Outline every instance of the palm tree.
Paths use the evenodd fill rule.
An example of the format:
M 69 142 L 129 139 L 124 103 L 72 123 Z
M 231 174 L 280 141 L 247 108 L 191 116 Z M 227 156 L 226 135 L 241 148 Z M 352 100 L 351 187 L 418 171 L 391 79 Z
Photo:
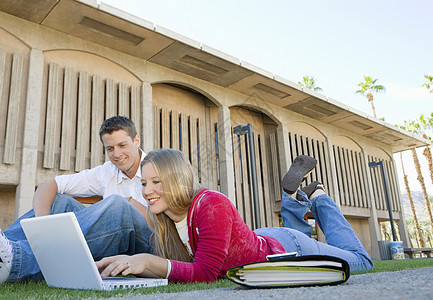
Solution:
M 416 152 L 415 148 L 411 149 L 414 162 L 418 177 L 417 178 L 421 185 L 422 190 L 424 199 L 426 204 L 426 208 L 430 219 L 431 226 L 433 232 L 433 218 L 431 208 L 426 189 L 424 179 L 422 174 L 420 165 L 417 153 Z M 417 123 L 413 121 L 406 122 L 408 121 L 404 121 L 404 125 L 399 127 L 413 133 L 419 134 L 419 125 L 415 124 Z
M 421 87 L 425 87 L 430 91 L 428 92 L 433 93 L 433 76 L 431 75 L 424 75 L 426 82 L 422 85 L 421 86 Z
M 357 94 L 361 94 L 365 96 L 366 96 L 372 107 L 374 117 L 376 117 L 377 119 L 375 108 L 373 102 L 373 93 L 382 92 L 386 92 L 385 86 L 381 85 L 376 85 L 376 83 L 378 79 L 372 79 L 371 76 L 364 76 L 364 82 L 361 82 L 357 84 L 358 88 L 359 88 L 356 92 Z
M 414 247 L 413 245 L 416 243 L 416 245 L 419 249 L 421 246 L 417 237 L 418 233 L 415 227 L 414 219 L 412 218 L 406 218 L 406 224 L 408 232 L 410 243 L 410 247 Z M 414 242 L 415 240 L 415 243 Z
M 433 128 L 433 114 L 432 112 L 430 117 L 424 117 L 422 114 L 420 117 L 416 122 L 415 124 L 417 131 L 421 133 L 423 137 L 423 138 L 430 141 L 430 146 L 428 146 L 424 149 L 423 153 L 426 158 L 428 162 L 428 166 L 432 183 L 433 183 L 433 164 L 432 155 L 430 147 L 433 143 L 433 139 L 429 136 L 427 136 L 426 131 L 427 130 L 432 130 Z
M 314 91 L 323 91 L 321 87 L 316 86 L 316 81 L 314 77 L 312 76 L 305 75 L 304 77 L 303 75 L 303 80 L 298 82 L 298 84 L 302 86 L 310 89 Z
M 413 216 L 413 219 L 416 231 L 416 235 L 418 243 L 419 246 L 423 248 L 424 246 L 424 242 L 423 237 L 422 237 L 416 212 L 411 193 L 408 182 L 407 175 L 405 171 L 403 163 L 402 154 L 400 151 L 400 155 L 401 163 L 406 190 L 411 208 Z

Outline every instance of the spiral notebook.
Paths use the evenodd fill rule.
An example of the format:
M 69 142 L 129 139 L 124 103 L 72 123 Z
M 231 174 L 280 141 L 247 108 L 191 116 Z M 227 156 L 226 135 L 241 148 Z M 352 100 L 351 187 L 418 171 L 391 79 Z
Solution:
M 22 227 L 48 286 L 52 287 L 76 289 L 103 290 L 110 290 L 122 288 L 136 288 L 162 286 L 168 284 L 167 279 L 142 278 L 126 277 L 110 277 L 103 280 L 102 279 L 97 269 L 89 248 L 74 213 L 70 212 L 21 220 Z

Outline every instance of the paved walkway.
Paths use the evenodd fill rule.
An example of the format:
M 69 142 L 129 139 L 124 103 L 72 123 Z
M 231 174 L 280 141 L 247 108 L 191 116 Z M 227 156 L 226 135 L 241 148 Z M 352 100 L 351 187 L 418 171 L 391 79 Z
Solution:
M 249 289 L 239 286 L 239 287 L 205 290 L 188 292 L 167 294 L 158 294 L 132 297 L 127 299 L 164 299 L 176 300 L 185 299 L 194 299 L 192 300 L 205 299 L 225 300 L 232 299 L 271 299 L 275 300 L 282 299 L 288 300 L 301 299 L 324 299 L 328 300 L 355 299 L 367 299 L 371 300 L 382 299 L 407 299 L 411 300 L 426 299 L 433 300 L 433 268 L 425 268 L 423 269 L 356 275 L 352 275 L 345 284 L 334 286 L 328 286 L 301 288 L 269 289 Z

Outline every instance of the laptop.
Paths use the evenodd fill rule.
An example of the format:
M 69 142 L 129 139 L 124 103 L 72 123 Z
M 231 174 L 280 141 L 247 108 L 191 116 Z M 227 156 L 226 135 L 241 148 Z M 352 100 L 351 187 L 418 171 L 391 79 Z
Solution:
M 103 280 L 100 275 L 75 215 L 72 211 L 67 213 L 57 214 L 20 220 L 22 227 L 48 286 L 60 288 L 100 290 L 110 290 L 122 288 L 136 288 L 162 286 L 168 284 L 167 279 L 142 278 L 126 277 L 109 277 Z

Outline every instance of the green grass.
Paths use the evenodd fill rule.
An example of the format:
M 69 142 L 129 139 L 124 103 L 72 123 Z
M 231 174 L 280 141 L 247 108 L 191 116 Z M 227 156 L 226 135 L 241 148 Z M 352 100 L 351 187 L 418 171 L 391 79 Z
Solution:
M 172 293 L 197 290 L 232 287 L 237 285 L 225 279 L 221 279 L 213 283 L 202 283 L 180 284 L 171 283 L 167 286 L 154 288 L 132 289 L 120 290 L 108 292 L 109 291 L 90 291 L 52 288 L 48 287 L 44 281 L 8 284 L 0 285 L 0 299 L 88 299 L 118 297 L 129 297 L 149 294 L 168 293 Z M 358 274 L 380 272 L 388 272 L 422 268 L 433 267 L 433 258 L 426 258 L 422 259 L 416 259 L 396 261 L 374 261 L 374 269 L 364 272 L 353 273 Z
M 433 267 L 433 258 L 423 258 L 419 259 L 395 260 L 374 261 L 374 268 L 370 270 L 361 272 L 353 273 L 354 274 L 374 273 L 379 272 L 389 272 L 405 270 L 417 269 L 422 268 Z

